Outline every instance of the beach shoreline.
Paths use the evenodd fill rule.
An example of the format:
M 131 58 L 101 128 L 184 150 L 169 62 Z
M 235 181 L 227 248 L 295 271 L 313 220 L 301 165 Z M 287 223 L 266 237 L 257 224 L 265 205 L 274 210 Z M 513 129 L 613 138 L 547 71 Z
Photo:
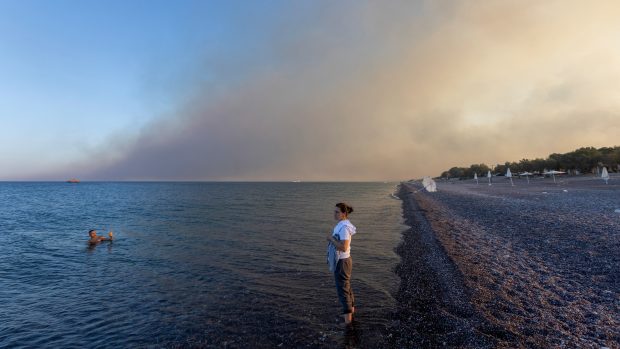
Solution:
M 402 241 L 397 250 L 402 262 L 395 268 L 402 281 L 396 296 L 399 305 L 392 330 L 392 344 L 396 347 L 535 347 L 599 347 L 619 348 L 619 304 L 620 290 L 617 272 L 619 266 L 620 214 L 615 212 L 620 187 L 585 178 L 557 183 L 540 180 L 527 187 L 524 180 L 515 182 L 518 186 L 502 181 L 490 186 L 469 181 L 438 183 L 438 193 L 427 193 L 416 183 L 402 183 L 398 194 L 402 201 L 404 219 L 411 228 L 404 232 Z

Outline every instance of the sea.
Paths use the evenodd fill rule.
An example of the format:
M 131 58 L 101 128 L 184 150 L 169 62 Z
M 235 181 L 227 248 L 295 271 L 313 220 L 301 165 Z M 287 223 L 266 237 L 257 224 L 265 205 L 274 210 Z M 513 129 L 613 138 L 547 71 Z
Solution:
M 401 203 L 392 196 L 396 183 L 359 183 L 105 182 L 63 183 L 59 182 L 0 182 L 0 348 L 378 348 L 385 344 L 384 333 L 391 323 L 399 280 L 393 271 L 399 260 L 395 250 L 404 229 Z M 343 200 L 356 209 L 349 218 L 358 230 L 351 243 L 353 263 L 352 287 L 356 298 L 356 314 L 354 326 L 348 329 L 343 326 L 333 278 L 326 263 L 326 238 L 335 224 L 333 216 L 334 205 Z M 89 229 L 96 229 L 100 236 L 113 230 L 116 240 L 93 246 L 87 244 Z

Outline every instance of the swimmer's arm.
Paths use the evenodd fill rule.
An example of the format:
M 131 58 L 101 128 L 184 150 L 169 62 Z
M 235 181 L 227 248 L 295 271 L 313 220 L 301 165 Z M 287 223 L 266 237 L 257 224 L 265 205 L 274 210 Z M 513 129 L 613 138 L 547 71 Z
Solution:
M 91 245 L 96 245 L 103 241 L 107 241 L 111 239 L 108 239 L 101 236 L 97 236 L 97 237 L 93 239 L 89 239 L 88 243 Z
M 102 241 L 113 241 L 114 237 L 114 236 L 111 230 L 108 235 L 110 236 L 107 238 L 102 236 L 98 236 L 93 239 L 90 239 L 89 242 L 90 244 L 94 244 L 98 243 Z

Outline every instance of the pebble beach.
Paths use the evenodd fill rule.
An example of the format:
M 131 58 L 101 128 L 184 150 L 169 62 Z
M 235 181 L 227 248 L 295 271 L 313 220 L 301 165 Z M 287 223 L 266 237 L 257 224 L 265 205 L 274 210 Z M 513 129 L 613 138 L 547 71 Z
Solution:
M 593 176 L 551 178 L 514 179 L 512 184 L 508 178 L 494 177 L 491 185 L 485 180 L 450 181 L 438 182 L 437 193 L 426 192 L 418 182 L 406 182 L 401 185 L 398 195 L 402 199 L 405 221 L 411 228 L 404 232 L 402 242 L 396 249 L 402 260 L 395 270 L 402 280 L 396 296 L 399 306 L 388 335 L 394 347 L 541 348 L 620 348 L 620 177 L 612 177 L 608 184 Z

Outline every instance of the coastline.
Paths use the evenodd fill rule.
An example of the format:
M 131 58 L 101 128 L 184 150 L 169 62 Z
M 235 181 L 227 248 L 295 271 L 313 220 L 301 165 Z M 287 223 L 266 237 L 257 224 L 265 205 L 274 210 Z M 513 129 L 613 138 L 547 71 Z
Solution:
M 561 184 L 535 183 L 532 187 L 520 182 L 518 188 L 504 182 L 489 186 L 479 186 L 469 183 L 438 183 L 438 193 L 418 191 L 422 186 L 409 183 L 401 184 L 399 196 L 402 200 L 403 215 L 410 228 L 404 232 L 402 241 L 396 250 L 402 261 L 395 270 L 402 280 L 396 296 L 399 305 L 391 332 L 393 347 L 464 347 L 473 348 L 510 347 L 599 347 L 620 348 L 620 337 L 616 330 L 620 324 L 620 290 L 617 272 L 619 266 L 620 216 L 610 204 L 616 203 L 620 189 L 618 185 L 604 187 L 593 181 L 573 181 Z

